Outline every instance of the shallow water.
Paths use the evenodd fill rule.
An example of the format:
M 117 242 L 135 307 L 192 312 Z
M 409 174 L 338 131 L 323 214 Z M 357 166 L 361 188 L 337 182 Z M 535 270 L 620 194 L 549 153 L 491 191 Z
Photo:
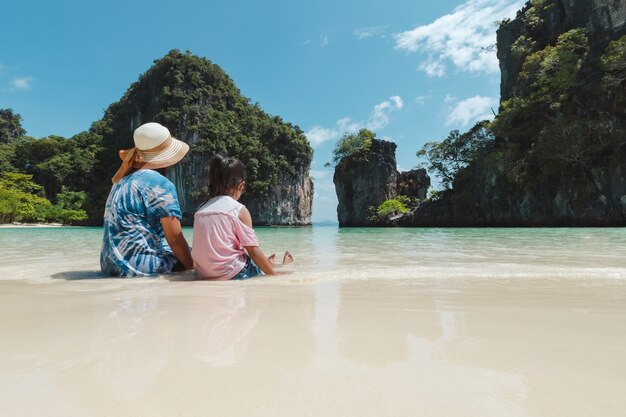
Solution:
M 291 250 L 297 262 L 288 268 L 294 272 L 287 279 L 356 279 L 439 278 L 597 278 L 626 279 L 626 263 L 623 258 L 626 241 L 626 228 L 546 228 L 528 229 L 506 228 L 461 229 L 421 228 L 400 228 L 386 229 L 319 227 L 297 228 L 258 228 L 257 232 L 265 254 L 276 252 L 279 258 L 284 250 Z M 0 280 L 22 279 L 44 281 L 54 278 L 69 278 L 74 279 L 99 277 L 99 253 L 102 235 L 101 228 L 0 228 L 0 246 L 2 250 L 0 261 Z M 185 229 L 187 240 L 192 242 L 192 229 Z

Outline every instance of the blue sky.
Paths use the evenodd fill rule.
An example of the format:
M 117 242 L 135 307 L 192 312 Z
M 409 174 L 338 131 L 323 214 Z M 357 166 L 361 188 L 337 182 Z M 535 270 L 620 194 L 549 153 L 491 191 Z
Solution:
M 0 108 L 12 108 L 21 115 L 28 135 L 39 137 L 56 134 L 68 137 L 88 128 L 157 59 L 175 48 L 202 56 L 223 67 L 244 94 L 267 111 L 303 128 L 316 151 L 311 171 L 316 184 L 313 221 L 336 220 L 336 199 L 332 182 L 332 169 L 322 167 L 331 160 L 333 145 L 344 132 L 366 127 L 376 132 L 377 136 L 396 142 L 399 169 L 408 170 L 419 164 L 414 153 L 426 142 L 445 138 L 451 129 L 466 129 L 498 107 L 500 77 L 495 53 L 481 50 L 495 42 L 496 21 L 513 15 L 525 2 L 518 0 L 417 1 L 393 0 L 370 2 L 343 0 L 307 2 L 278 0 L 266 1 L 120 1 L 94 2 L 61 0 L 55 2 L 24 0 L 3 5 L 3 23 L 0 29 L 3 45 L 0 54 Z

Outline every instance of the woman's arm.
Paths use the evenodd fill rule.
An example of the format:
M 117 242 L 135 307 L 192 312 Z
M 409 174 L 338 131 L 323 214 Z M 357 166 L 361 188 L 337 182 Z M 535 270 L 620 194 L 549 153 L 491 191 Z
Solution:
M 167 242 L 179 262 L 183 265 L 185 269 L 193 269 L 193 261 L 189 247 L 189 246 L 182 232 L 182 228 L 179 219 L 173 216 L 171 217 L 165 217 L 160 219 Z

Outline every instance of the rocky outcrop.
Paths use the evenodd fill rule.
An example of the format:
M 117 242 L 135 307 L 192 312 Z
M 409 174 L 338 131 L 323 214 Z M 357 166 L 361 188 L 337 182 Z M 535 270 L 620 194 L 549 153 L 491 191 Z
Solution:
M 421 199 L 425 198 L 430 182 L 425 170 L 419 169 L 401 173 L 397 171 L 395 152 L 397 145 L 392 142 L 374 139 L 369 151 L 348 156 L 344 158 L 336 165 L 333 178 L 338 200 L 337 214 L 340 227 L 364 226 L 369 225 L 368 218 L 372 215 L 371 208 L 376 207 L 386 200 L 402 195 Z
M 584 28 L 593 34 L 594 48 L 598 50 L 604 49 L 609 42 L 626 34 L 626 2 L 613 0 L 538 0 L 526 4 L 518 13 L 514 20 L 503 22 L 497 32 L 497 52 L 501 73 L 501 102 L 524 92 L 524 83 L 519 81 L 518 75 L 523 63 L 523 56 L 514 53 L 512 49 L 513 44 L 522 36 L 535 42 L 535 49 L 539 49 L 547 45 L 554 43 L 559 35 L 573 28 Z M 532 19 L 528 15 L 533 15 Z M 541 19 L 539 24 L 537 19 Z
M 430 178 L 427 174 L 425 169 L 415 169 L 408 171 L 398 172 L 397 178 L 396 195 L 402 195 L 415 198 L 419 200 L 422 200 L 426 199 L 427 194 L 430 183 Z
M 231 79 L 216 65 L 206 59 L 174 50 L 159 60 L 131 86 L 119 102 L 112 104 L 106 111 L 103 120 L 94 123 L 92 130 L 102 136 L 104 149 L 98 168 L 101 186 L 93 191 L 94 199 L 106 198 L 110 184 L 109 178 L 119 164 L 117 149 L 132 147 L 132 134 L 135 128 L 146 122 L 155 121 L 167 126 L 174 136 L 190 145 L 190 152 L 181 162 L 169 169 L 167 175 L 177 187 L 184 223 L 189 225 L 198 206 L 206 200 L 208 187 L 206 169 L 212 156 L 218 152 L 241 159 L 246 165 L 248 176 L 243 201 L 249 208 L 256 225 L 307 225 L 311 223 L 313 188 L 309 174 L 312 155 L 312 149 L 301 129 L 283 121 L 280 117 L 267 115 L 260 107 L 241 95 Z M 104 208 L 104 200 L 95 206 Z
M 626 226 L 626 114 L 624 110 L 624 57 L 613 50 L 612 67 L 603 66 L 601 57 L 609 53 L 608 43 L 617 39 L 620 50 L 626 42 L 626 3 L 622 1 L 602 0 L 535 0 L 526 4 L 514 20 L 503 22 L 498 32 L 498 55 L 501 71 L 501 103 L 508 101 L 494 121 L 495 142 L 491 150 L 469 164 L 455 179 L 452 190 L 445 191 L 441 200 L 421 203 L 408 214 L 394 221 L 395 225 L 414 226 Z M 561 35 L 574 39 L 575 32 L 583 42 L 558 44 Z M 519 75 L 525 60 L 530 63 L 524 76 Z M 607 76 L 614 76 L 607 88 Z
M 311 204 L 313 197 L 313 184 L 308 169 L 293 176 L 286 176 L 279 178 L 278 185 L 271 187 L 267 199 L 250 199 L 242 196 L 242 201 L 254 216 L 254 225 L 281 225 L 292 226 L 307 225 L 311 223 L 312 208 Z
M 591 171 L 588 175 L 574 176 L 564 181 L 560 180 L 538 184 L 534 191 L 523 193 L 502 181 L 503 172 L 494 172 L 491 167 L 478 171 L 473 180 L 472 197 L 450 193 L 437 201 L 426 201 L 419 204 L 407 214 L 394 219 L 389 225 L 402 226 L 455 227 L 554 227 L 558 226 L 584 227 L 621 226 L 626 225 L 626 164 L 612 162 Z

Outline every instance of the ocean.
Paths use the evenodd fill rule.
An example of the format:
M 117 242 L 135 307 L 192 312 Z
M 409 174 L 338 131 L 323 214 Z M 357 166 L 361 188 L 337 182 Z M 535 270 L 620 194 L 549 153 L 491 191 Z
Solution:
M 267 255 L 274 252 L 280 257 L 285 250 L 289 250 L 297 261 L 288 268 L 294 272 L 283 279 L 355 279 L 484 278 L 599 278 L 626 279 L 626 263 L 623 258 L 626 245 L 626 228 L 341 228 L 315 225 L 311 227 L 261 227 L 256 229 L 262 248 Z M 102 236 L 101 228 L 63 227 L 26 227 L 22 228 L 0 228 L 0 246 L 2 250 L 0 261 L 0 280 L 46 281 L 57 278 L 76 279 L 101 277 L 99 270 L 99 254 Z M 192 228 L 184 228 L 187 241 L 192 242 Z

